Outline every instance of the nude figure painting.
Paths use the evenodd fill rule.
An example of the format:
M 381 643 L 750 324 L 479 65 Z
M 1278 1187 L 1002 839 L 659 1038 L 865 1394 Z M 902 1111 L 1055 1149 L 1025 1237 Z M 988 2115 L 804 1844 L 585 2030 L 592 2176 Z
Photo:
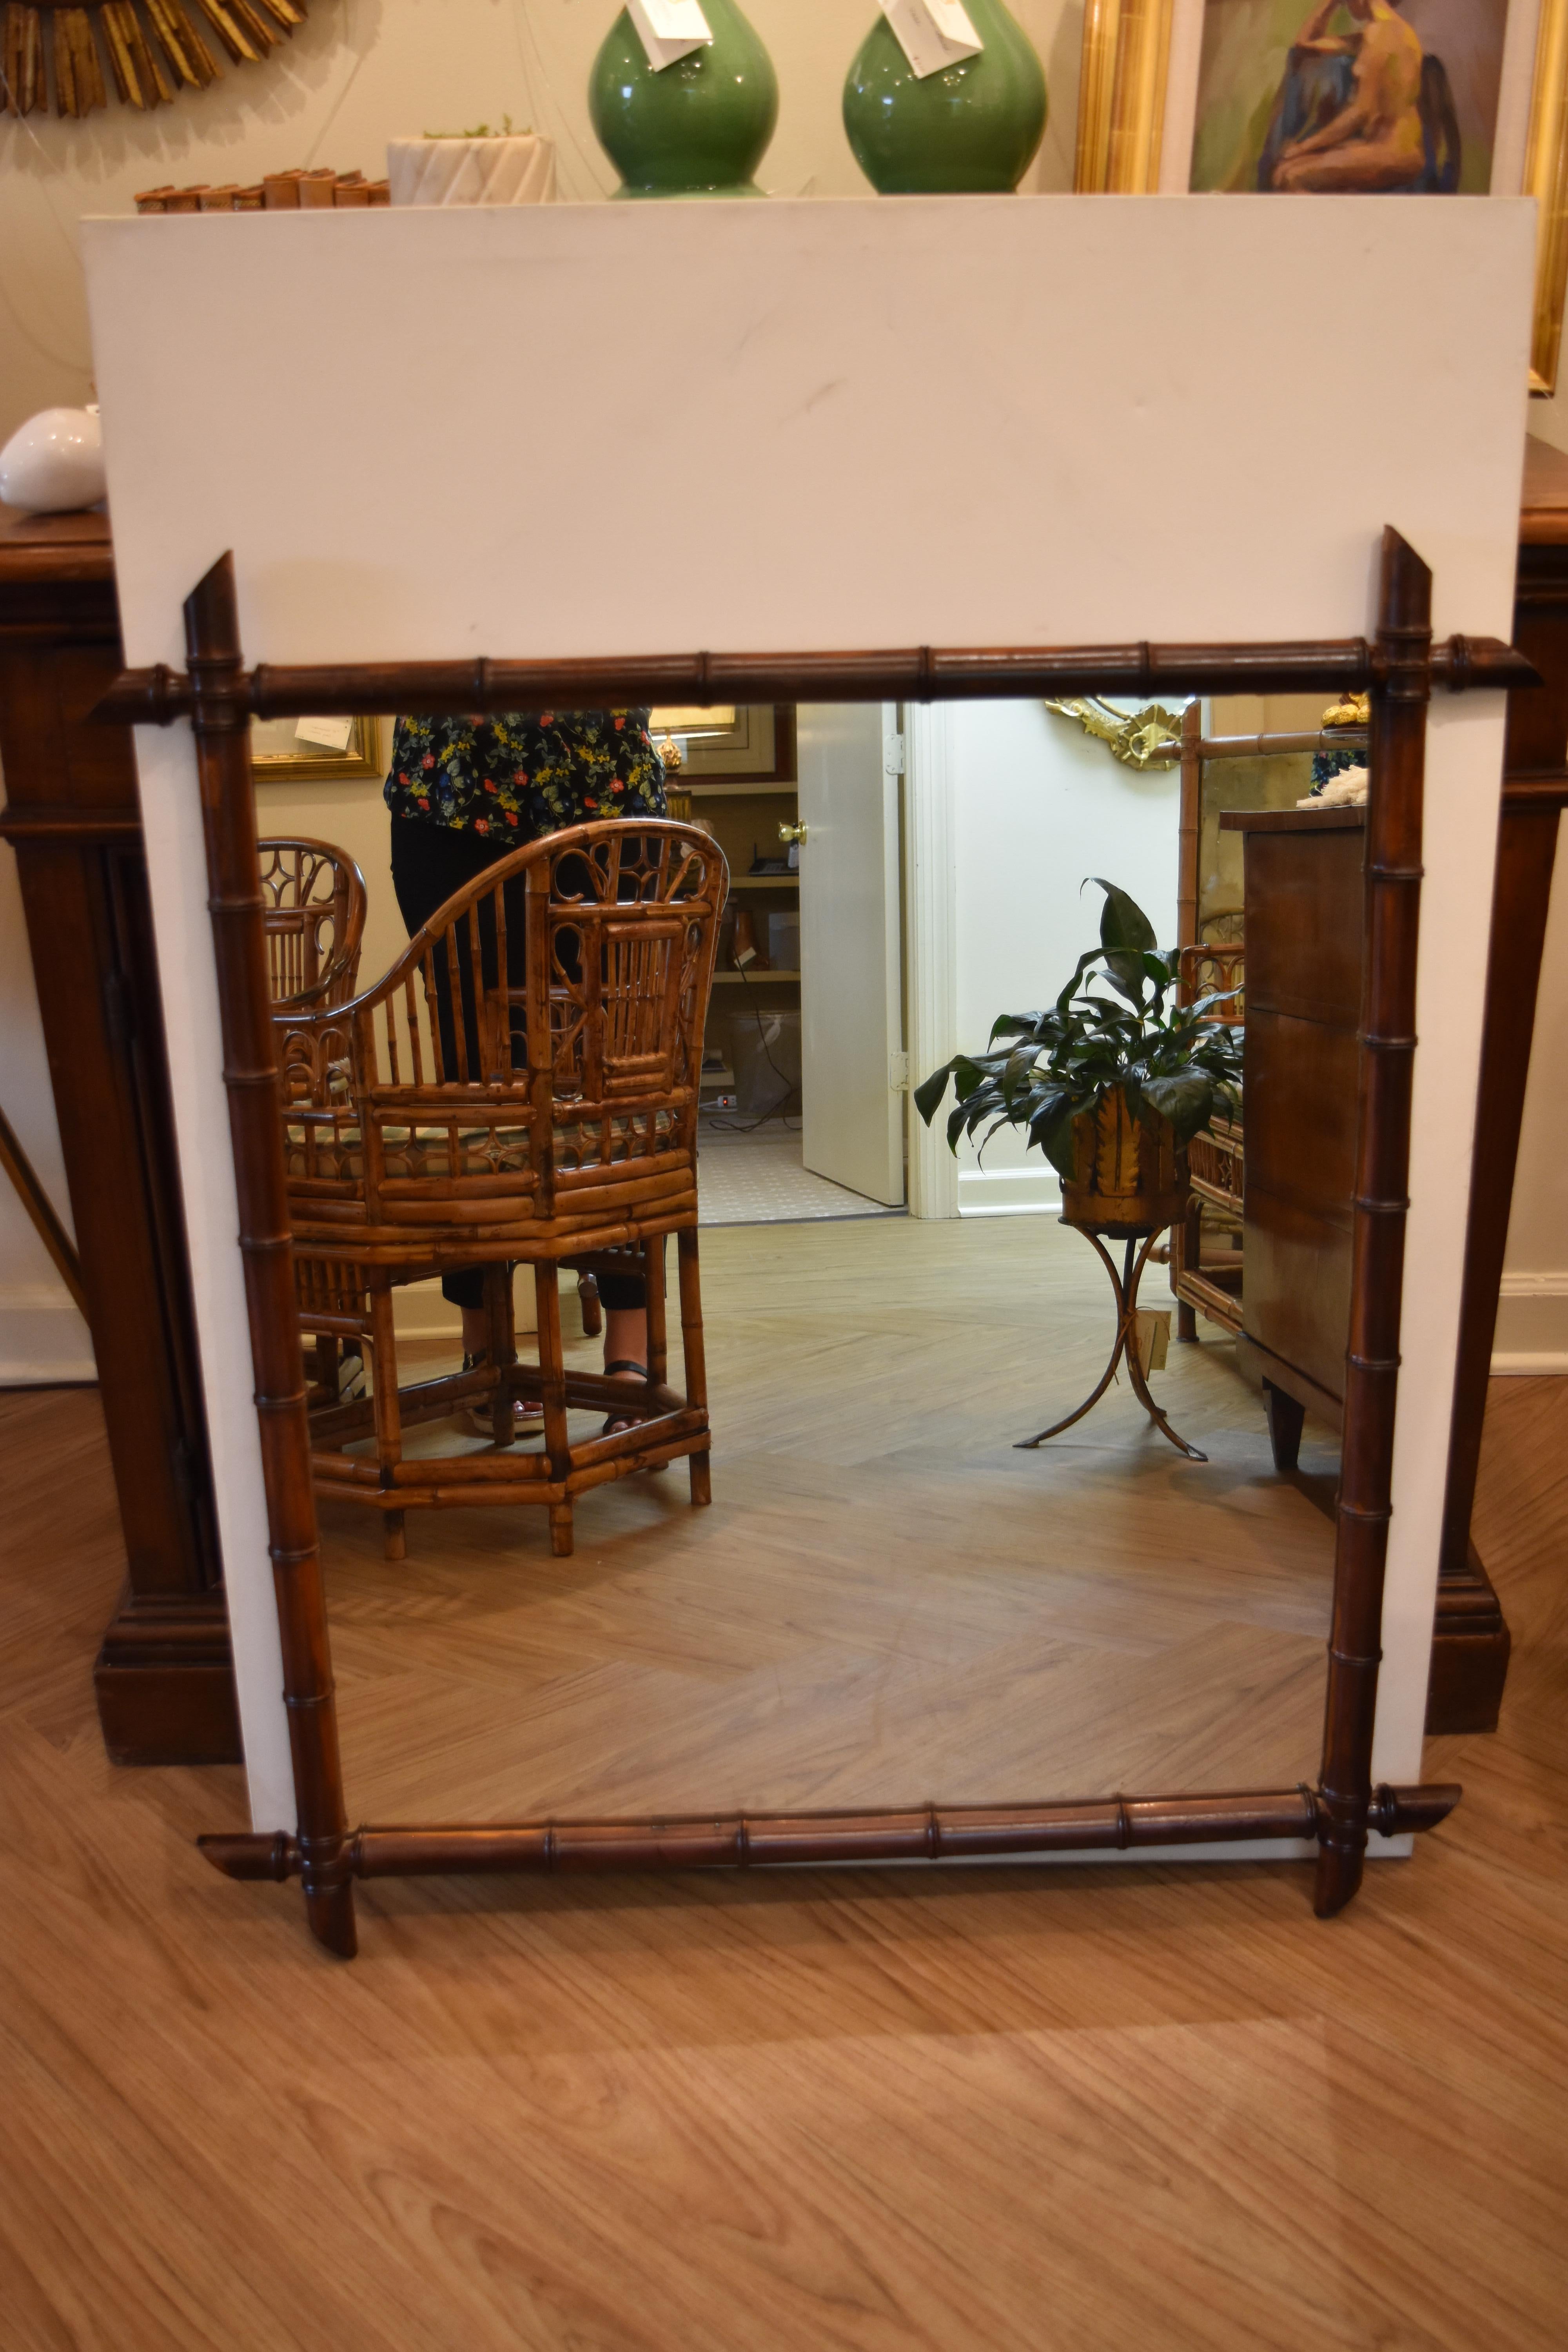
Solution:
M 1274 193 L 1442 194 L 1489 192 L 1508 0 L 1206 0 L 1191 188 Z

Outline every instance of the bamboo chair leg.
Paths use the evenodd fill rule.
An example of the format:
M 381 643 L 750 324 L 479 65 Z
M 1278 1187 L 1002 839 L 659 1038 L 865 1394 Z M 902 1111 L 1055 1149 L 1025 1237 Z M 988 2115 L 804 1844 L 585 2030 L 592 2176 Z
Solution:
M 570 1470 L 570 1444 L 566 1415 L 558 1268 L 553 1262 L 541 1262 L 534 1267 L 537 1310 L 537 1334 L 545 1443 L 552 1480 L 564 1480 Z M 549 1507 L 552 1553 L 558 1558 L 571 1557 L 574 1549 L 574 1509 L 571 1498 Z
M 648 1391 L 647 1408 L 650 1416 L 657 1411 L 651 1391 L 668 1380 L 668 1358 L 666 1235 L 660 1234 L 645 1242 L 643 1250 L 646 1281 L 647 1339 L 647 1364 Z M 668 1465 L 661 1464 L 653 1466 L 659 1472 Z
M 384 1486 L 393 1485 L 392 1472 L 401 1459 L 401 1422 L 391 1284 L 384 1272 L 373 1271 L 368 1287 L 374 1375 L 374 1407 L 378 1464 Z M 397 1562 L 405 1557 L 405 1513 L 400 1510 L 384 1512 L 384 1545 L 385 1559 Z
M 688 1406 L 705 1411 L 708 1403 L 700 1280 L 699 1240 L 696 1226 L 682 1227 L 678 1235 L 678 1272 L 685 1369 L 684 1386 Z M 688 1456 L 692 1507 L 708 1506 L 711 1501 L 710 1456 L 706 1448 Z
M 511 1268 L 501 1262 L 484 1268 L 484 1301 L 487 1318 L 487 1352 L 499 1378 L 491 1395 L 490 1423 L 492 1440 L 499 1445 L 510 1445 L 515 1438 L 514 1402 L 517 1394 L 515 1327 Z
M 604 1328 L 604 1314 L 595 1276 L 590 1271 L 581 1271 L 577 1277 L 577 1288 L 580 1305 L 584 1335 L 589 1339 L 600 1337 Z
M 650 1386 L 664 1384 L 668 1375 L 668 1354 L 666 1259 L 666 1237 L 661 1234 L 649 1239 L 644 1245 L 647 1297 L 647 1369 Z

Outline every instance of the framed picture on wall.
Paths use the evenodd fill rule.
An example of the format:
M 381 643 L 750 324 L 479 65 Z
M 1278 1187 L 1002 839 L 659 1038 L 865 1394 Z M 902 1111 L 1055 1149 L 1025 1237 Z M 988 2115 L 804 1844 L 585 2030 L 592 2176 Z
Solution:
M 387 767 L 390 726 L 377 716 L 362 714 L 350 718 L 289 718 L 255 720 L 252 724 L 251 752 L 255 781 L 258 783 L 362 779 L 383 776 Z
M 1531 371 L 1532 391 L 1555 390 L 1568 270 L 1568 0 L 1087 0 L 1075 185 L 1088 193 L 1535 194 L 1541 213 Z
M 685 755 L 679 768 L 683 783 L 733 782 L 756 783 L 789 782 L 796 776 L 795 706 L 764 704 L 727 708 L 679 709 L 655 707 L 650 713 L 650 725 L 656 742 L 672 734 L 680 738 Z

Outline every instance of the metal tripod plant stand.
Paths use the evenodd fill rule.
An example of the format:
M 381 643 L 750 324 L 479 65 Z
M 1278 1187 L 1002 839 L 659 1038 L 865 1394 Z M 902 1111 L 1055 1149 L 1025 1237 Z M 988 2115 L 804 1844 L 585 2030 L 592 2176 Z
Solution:
M 1138 1289 L 1154 1242 L 1169 1223 L 1131 1228 L 1123 1223 L 1091 1225 L 1065 1215 L 1061 1221 L 1083 1234 L 1104 1264 L 1112 1286 L 1118 1316 L 1113 1349 L 1104 1372 L 1091 1392 L 1066 1417 L 1017 1445 L 1016 1450 L 1031 1450 L 1070 1428 L 1091 1411 L 1109 1387 L 1123 1357 L 1134 1395 L 1158 1431 L 1185 1457 L 1202 1463 L 1209 1458 L 1175 1432 L 1151 1392 L 1142 1366 L 1137 1338 Z M 1124 1241 L 1124 1259 L 1121 1275 L 1102 1236 Z

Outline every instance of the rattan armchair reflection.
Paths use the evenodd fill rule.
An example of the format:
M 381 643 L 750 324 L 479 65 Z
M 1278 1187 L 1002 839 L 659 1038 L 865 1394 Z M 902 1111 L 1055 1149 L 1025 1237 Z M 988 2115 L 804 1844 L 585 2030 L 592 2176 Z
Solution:
M 367 893 L 362 871 L 349 852 L 334 845 L 310 837 L 263 837 L 258 845 L 269 988 L 274 1002 L 341 1005 L 353 998 L 356 983 L 367 910 Z
M 645 820 L 586 824 L 521 847 L 447 900 L 379 982 L 345 1005 L 276 1008 L 288 1194 L 300 1330 L 368 1349 L 374 1394 L 350 1403 L 319 1402 L 310 1418 L 316 1489 L 381 1510 L 389 1558 L 402 1556 L 407 1509 L 523 1503 L 548 1507 L 553 1551 L 571 1553 L 574 1497 L 605 1482 L 688 1457 L 693 1504 L 709 1501 L 708 1430 L 697 1246 L 696 1128 L 702 1040 L 728 867 L 712 838 L 684 824 Z M 647 1381 L 639 1386 L 564 1369 L 557 1270 L 560 1265 L 646 1275 L 648 1320 Z M 469 1370 L 401 1387 L 391 1294 L 398 1286 L 470 1265 L 486 1267 L 487 1356 Z M 489 1419 L 489 1445 L 408 1458 L 403 1433 L 416 1424 L 448 1422 L 464 1408 Z M 663 1261 L 668 1234 L 677 1234 L 685 1394 L 668 1388 Z M 511 1301 L 511 1263 L 533 1265 L 538 1309 L 538 1363 L 519 1363 Z M 542 1401 L 543 1444 L 513 1444 L 515 1403 Z M 631 1423 L 617 1433 L 572 1435 L 568 1412 L 591 1409 Z

